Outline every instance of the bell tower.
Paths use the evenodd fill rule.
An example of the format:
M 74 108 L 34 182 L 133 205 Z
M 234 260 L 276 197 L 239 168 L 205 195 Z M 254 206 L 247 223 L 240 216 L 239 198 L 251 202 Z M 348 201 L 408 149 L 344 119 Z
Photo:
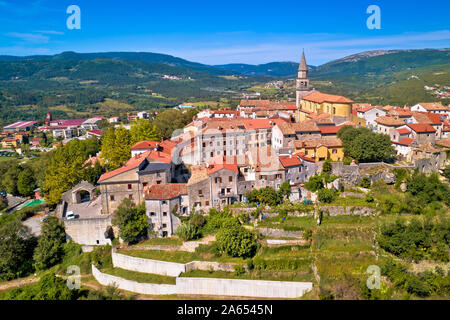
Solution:
M 302 96 L 306 93 L 310 91 L 309 85 L 308 72 L 308 68 L 305 57 L 304 51 L 303 51 L 301 60 L 298 71 L 298 76 L 296 82 L 296 103 L 297 109 L 300 109 L 300 103 Z

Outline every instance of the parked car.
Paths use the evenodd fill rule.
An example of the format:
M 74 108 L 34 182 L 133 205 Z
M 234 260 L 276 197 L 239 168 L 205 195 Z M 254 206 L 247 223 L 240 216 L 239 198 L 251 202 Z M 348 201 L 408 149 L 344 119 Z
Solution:
M 68 220 L 76 219 L 75 218 L 75 216 L 73 211 L 69 211 L 68 213 L 67 211 L 66 218 Z

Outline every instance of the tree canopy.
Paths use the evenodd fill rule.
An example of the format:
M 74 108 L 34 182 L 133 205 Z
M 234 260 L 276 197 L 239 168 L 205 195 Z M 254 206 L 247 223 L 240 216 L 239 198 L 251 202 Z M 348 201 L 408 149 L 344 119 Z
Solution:
M 85 173 L 83 169 L 84 168 L 84 164 L 90 155 L 94 155 L 98 152 L 99 148 L 97 139 L 80 140 L 76 139 L 71 141 L 67 145 L 58 147 L 51 158 L 45 171 L 45 178 L 43 186 L 43 190 L 46 196 L 47 202 L 51 205 L 56 205 L 59 201 L 63 193 L 73 187 L 78 183 L 83 180 Z
M 32 262 L 33 250 L 37 241 L 31 234 L 29 228 L 25 226 L 17 219 L 13 219 L 0 225 L 0 280 L 10 280 L 19 277 L 25 276 L 33 270 Z
M 44 270 L 60 262 L 63 256 L 64 252 L 63 245 L 66 241 L 66 236 L 64 226 L 60 223 L 56 217 L 49 217 L 48 220 L 42 223 L 42 236 L 38 239 L 38 244 L 34 252 L 35 267 L 39 270 Z
M 132 145 L 132 137 L 130 132 L 122 126 L 116 129 L 110 127 L 106 134 L 102 139 L 102 144 L 101 151 L 103 159 L 105 159 L 105 163 L 109 170 L 113 170 L 118 168 L 125 164 L 131 157 L 131 153 L 130 149 Z
M 158 128 L 152 124 L 149 120 L 145 119 L 140 119 L 136 121 L 131 125 L 130 133 L 131 137 L 131 143 L 134 144 L 138 142 L 146 140 L 153 141 L 158 141 L 160 138 L 158 131 Z
M 138 206 L 131 200 L 127 198 L 125 198 L 114 213 L 112 223 L 114 225 L 119 227 L 119 237 L 124 241 L 128 243 L 134 243 L 138 241 L 142 238 L 147 236 L 148 232 L 149 224 L 147 220 L 147 216 L 145 210 L 145 204 L 143 203 Z
M 359 128 L 355 128 L 351 126 L 345 126 L 338 132 L 338 136 L 342 141 L 345 155 L 354 159 L 360 162 L 371 162 L 388 161 L 394 158 L 396 152 L 388 135 L 374 133 L 368 129 L 363 127 Z

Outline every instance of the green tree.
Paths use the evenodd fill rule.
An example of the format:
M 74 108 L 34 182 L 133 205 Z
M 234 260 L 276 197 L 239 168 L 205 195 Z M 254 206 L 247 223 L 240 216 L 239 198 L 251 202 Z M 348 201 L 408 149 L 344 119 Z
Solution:
M 316 175 L 312 176 L 311 176 L 309 180 L 305 184 L 305 188 L 310 191 L 313 192 L 315 192 L 325 187 L 324 186 L 324 185 L 322 176 Z
M 84 170 L 84 176 L 83 180 L 85 180 L 94 185 L 96 184 L 100 177 L 104 172 L 103 168 L 100 164 L 98 160 L 97 160 L 93 167 L 90 163 Z
M 326 173 L 331 173 L 332 169 L 332 163 L 330 159 L 327 159 L 323 164 L 322 171 Z
M 17 183 L 17 188 L 19 193 L 24 196 L 29 196 L 33 194 L 33 192 L 36 188 L 35 178 L 34 177 L 34 173 L 32 169 L 28 167 L 26 167 L 19 173 Z
M 8 193 L 16 196 L 20 195 L 17 187 L 17 183 L 20 172 L 21 174 L 22 168 L 18 165 L 12 165 L 6 172 L 3 176 L 2 179 L 1 183 L 4 190 Z
M 36 245 L 36 239 L 31 234 L 29 228 L 25 226 L 17 219 L 12 219 L 1 224 L 0 225 L 0 280 L 4 281 L 13 279 L 19 277 L 25 276 L 33 270 L 32 262 L 33 250 Z
M 332 203 L 335 198 L 335 193 L 333 190 L 324 188 L 318 191 L 318 199 L 320 202 L 327 203 Z
M 55 217 L 49 217 L 47 221 L 43 222 L 42 229 L 42 234 L 38 241 L 38 244 L 34 252 L 33 258 L 35 262 L 36 269 L 40 270 L 44 270 L 60 262 L 62 259 L 64 253 L 64 249 L 63 245 L 66 241 L 66 236 L 65 232 L 64 225 L 59 223 L 58 219 Z
M 45 171 L 45 178 L 42 188 L 46 196 L 47 202 L 51 205 L 55 205 L 59 202 L 61 195 L 81 181 L 84 177 L 84 164 L 90 155 L 95 155 L 98 150 L 98 146 L 94 145 L 95 142 L 87 140 L 83 141 L 77 139 L 71 141 L 65 146 L 58 147 L 52 156 Z
M 180 111 L 175 109 L 170 109 L 158 114 L 154 121 L 154 124 L 158 129 L 160 136 L 164 139 L 169 139 L 172 137 L 172 133 L 177 129 L 181 129 L 192 120 L 192 114 L 188 112 L 188 113 L 184 114 Z
M 147 220 L 147 216 L 145 212 L 145 205 L 144 203 L 138 206 L 131 200 L 127 198 L 125 198 L 114 213 L 112 224 L 119 227 L 119 237 L 124 241 L 128 243 L 134 243 L 138 241 L 142 238 L 147 236 L 148 232 L 149 224 Z
M 227 255 L 234 257 L 250 258 L 255 255 L 258 247 L 253 233 L 241 226 L 233 226 L 225 228 L 220 228 L 216 236 L 216 243 L 218 251 Z
M 158 128 L 152 124 L 149 120 L 145 119 L 139 119 L 132 125 L 130 130 L 131 138 L 131 143 L 134 144 L 138 142 L 146 140 L 149 141 L 156 141 L 160 140 L 160 138 L 158 132 Z
M 101 152 L 104 159 L 109 170 L 113 170 L 118 168 L 125 164 L 131 157 L 131 153 L 130 149 L 132 145 L 131 133 L 122 126 L 116 129 L 109 128 L 106 134 L 102 140 L 102 145 Z
M 342 141 L 344 149 L 345 155 L 354 159 L 360 162 L 368 162 L 389 161 L 394 157 L 396 153 L 388 135 L 375 133 L 364 127 L 357 128 L 346 126 L 338 132 L 338 136 Z
M 291 188 L 290 183 L 289 181 L 284 181 L 280 186 L 279 192 L 281 196 L 281 197 L 286 198 L 290 196 L 291 192 Z
M 447 165 L 443 171 L 443 176 L 448 180 L 450 180 L 450 165 Z

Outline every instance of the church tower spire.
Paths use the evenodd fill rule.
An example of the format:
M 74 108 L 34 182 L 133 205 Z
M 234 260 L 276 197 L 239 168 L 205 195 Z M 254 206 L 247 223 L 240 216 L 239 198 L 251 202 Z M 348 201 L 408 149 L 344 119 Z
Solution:
M 308 70 L 308 64 L 307 66 L 305 55 L 303 50 L 298 72 L 298 76 L 296 82 L 296 103 L 297 109 L 301 108 L 300 104 L 302 96 L 309 91 L 310 91 L 309 85 Z

